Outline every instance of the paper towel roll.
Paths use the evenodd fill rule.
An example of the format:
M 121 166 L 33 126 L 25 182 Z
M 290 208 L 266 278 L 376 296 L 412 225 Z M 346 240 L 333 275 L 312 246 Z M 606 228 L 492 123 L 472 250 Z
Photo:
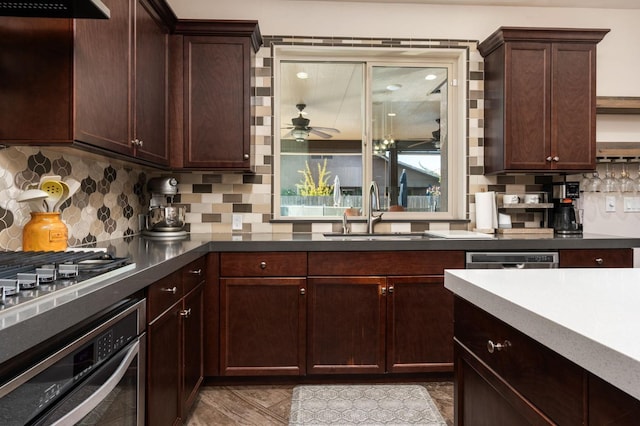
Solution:
M 497 228 L 498 225 L 497 220 L 497 211 L 495 199 L 495 192 L 491 191 L 485 192 L 475 193 L 476 215 L 476 229 L 486 229 L 488 230 Z

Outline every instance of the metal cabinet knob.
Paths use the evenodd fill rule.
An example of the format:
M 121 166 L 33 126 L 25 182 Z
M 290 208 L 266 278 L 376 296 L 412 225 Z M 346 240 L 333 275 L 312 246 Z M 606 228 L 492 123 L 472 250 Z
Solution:
M 138 140 L 138 146 L 141 147 L 142 147 L 144 142 L 142 141 L 144 140 Z
M 267 264 L 265 261 L 263 261 L 261 262 L 260 263 L 260 268 L 264 270 L 265 268 L 266 270 Z
M 554 156 L 553 159 L 554 162 L 559 162 L 559 156 Z
M 394 286 L 389 286 L 388 289 L 388 291 L 390 294 L 394 292 Z
M 546 161 L 549 162 L 553 161 L 552 160 L 552 158 L 553 157 L 550 156 L 546 157 Z
M 306 293 L 306 289 L 305 288 L 301 288 L 300 290 L 300 294 L 303 295 L 307 294 Z
M 198 269 L 196 270 L 188 270 L 189 274 L 198 275 L 198 276 L 202 275 L 202 269 Z
M 176 294 L 177 290 L 177 287 L 175 286 L 171 288 L 162 288 L 161 291 L 173 294 Z
M 191 314 L 191 308 L 187 308 L 189 309 L 181 310 L 179 314 L 184 318 L 189 318 Z
M 385 296 L 387 291 L 387 288 L 385 287 L 381 287 L 381 291 L 380 289 L 381 295 Z
M 250 155 L 245 153 L 243 156 L 244 159 L 246 159 L 244 160 L 249 159 L 250 156 L 248 156 Z
M 507 340 L 506 340 L 502 343 L 495 343 L 490 340 L 487 343 L 487 349 L 489 353 L 493 353 L 496 351 L 506 350 L 509 347 L 511 347 L 511 342 Z
M 594 260 L 596 264 L 601 265 L 604 263 L 604 259 L 599 257 L 597 258 L 594 259 Z

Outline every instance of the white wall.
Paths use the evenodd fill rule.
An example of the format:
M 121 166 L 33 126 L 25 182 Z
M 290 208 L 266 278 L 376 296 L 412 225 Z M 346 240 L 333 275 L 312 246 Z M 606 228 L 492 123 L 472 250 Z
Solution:
M 179 18 L 224 19 L 245 19 L 258 20 L 262 34 L 269 35 L 390 37 L 483 40 L 500 26 L 529 26 L 611 28 L 610 32 L 598 46 L 598 66 L 597 95 L 602 96 L 640 96 L 640 81 L 637 77 L 637 71 L 640 67 L 640 50 L 636 47 L 640 38 L 640 10 L 511 7 L 489 6 L 449 6 L 414 4 L 389 4 L 339 1 L 269 0 L 167 0 Z

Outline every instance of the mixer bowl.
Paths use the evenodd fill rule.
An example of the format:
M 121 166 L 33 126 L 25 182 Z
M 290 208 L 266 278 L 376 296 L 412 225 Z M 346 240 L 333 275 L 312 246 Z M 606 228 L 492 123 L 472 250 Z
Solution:
M 185 222 L 185 211 L 184 207 L 166 207 L 158 206 L 150 209 L 148 213 L 147 224 L 147 230 L 157 231 L 173 232 L 182 230 Z

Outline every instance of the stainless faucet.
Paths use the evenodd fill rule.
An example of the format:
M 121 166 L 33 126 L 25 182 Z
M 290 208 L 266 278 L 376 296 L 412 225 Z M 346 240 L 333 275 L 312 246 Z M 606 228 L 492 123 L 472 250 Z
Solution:
M 377 215 L 374 214 L 374 211 L 378 211 L 380 208 L 379 190 L 376 182 L 372 181 L 369 187 L 369 192 L 370 204 L 368 213 L 367 224 L 368 233 L 373 235 L 375 224 L 381 220 L 383 213 L 381 212 Z
M 350 233 L 350 227 L 348 222 L 348 218 L 346 210 L 345 210 L 343 214 L 342 225 L 342 232 L 343 234 L 347 234 Z

